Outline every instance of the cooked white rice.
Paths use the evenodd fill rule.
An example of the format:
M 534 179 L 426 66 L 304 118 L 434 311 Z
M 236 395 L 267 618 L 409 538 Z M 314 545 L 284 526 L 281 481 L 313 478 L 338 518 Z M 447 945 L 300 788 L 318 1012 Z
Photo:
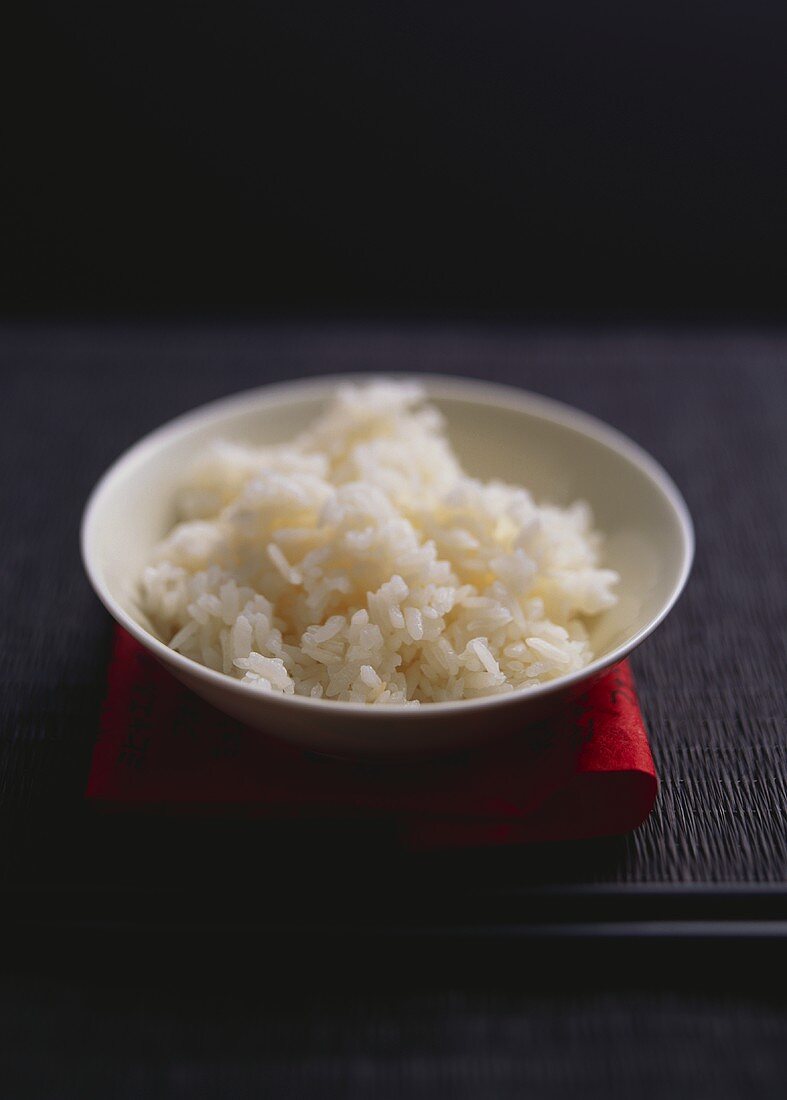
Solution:
M 217 441 L 192 470 L 176 502 L 180 521 L 157 549 L 141 580 L 141 605 L 160 634 L 174 650 L 259 690 L 374 704 L 413 704 L 466 699 L 529 688 L 583 667 L 592 659 L 584 619 L 614 605 L 617 573 L 599 567 L 601 540 L 585 502 L 566 508 L 535 504 L 527 490 L 497 481 L 482 482 L 465 475 L 444 433 L 442 420 L 415 383 L 376 382 L 341 387 L 321 418 L 291 443 L 259 449 Z

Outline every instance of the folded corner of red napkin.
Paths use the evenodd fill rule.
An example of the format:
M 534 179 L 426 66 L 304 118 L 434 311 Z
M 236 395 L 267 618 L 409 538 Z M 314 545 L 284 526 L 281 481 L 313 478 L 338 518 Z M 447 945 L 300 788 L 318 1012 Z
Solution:
M 392 821 L 407 846 L 419 848 L 486 846 L 543 841 L 581 839 L 628 832 L 649 815 L 657 796 L 657 778 L 630 667 L 623 661 L 590 686 L 585 693 L 546 723 L 472 752 L 405 768 L 345 763 L 306 753 L 245 727 L 210 707 L 177 682 L 125 630 L 117 629 L 108 678 L 108 687 L 86 792 L 91 803 L 104 809 L 240 814 L 268 820 L 354 818 Z

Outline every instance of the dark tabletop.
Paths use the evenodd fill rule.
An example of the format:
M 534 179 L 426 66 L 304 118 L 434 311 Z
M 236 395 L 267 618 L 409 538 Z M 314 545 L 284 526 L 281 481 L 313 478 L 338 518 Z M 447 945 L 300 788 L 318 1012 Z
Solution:
M 770 1087 L 784 1068 L 784 998 L 774 968 L 787 924 L 787 745 L 785 737 L 785 440 L 787 336 L 750 333 L 560 333 L 484 327 L 295 323 L 262 326 L 7 326 L 1 331 L 0 580 L 4 613 L 0 621 L 0 906 L 15 960 L 7 962 L 0 1006 L 17 1093 L 66 1096 L 246 1096 L 264 1078 L 274 1094 L 357 1095 L 519 1095 L 608 1094 L 613 1089 L 700 1096 Z M 485 378 L 548 394 L 596 414 L 636 439 L 663 464 L 686 496 L 697 530 L 697 558 L 687 590 L 676 609 L 632 659 L 662 788 L 649 822 L 631 836 L 598 842 L 408 861 L 377 837 L 373 845 L 345 832 L 253 836 L 231 822 L 215 828 L 97 821 L 84 809 L 83 794 L 104 683 L 112 627 L 81 572 L 77 529 L 85 497 L 104 468 L 140 435 L 180 412 L 235 390 L 305 375 L 365 370 L 438 372 Z M 718 976 L 710 987 L 672 951 L 690 941 L 692 960 L 707 952 Z M 407 981 L 388 961 L 404 952 L 429 964 Z M 306 957 L 314 980 L 307 989 L 287 981 Z M 553 964 L 554 982 L 535 981 L 534 953 Z M 48 1039 L 49 1061 L 36 1057 L 38 1028 Z M 614 979 L 600 959 L 627 960 Z M 254 974 L 251 985 L 229 981 L 228 972 Z M 89 1031 L 104 1054 L 90 1056 Z

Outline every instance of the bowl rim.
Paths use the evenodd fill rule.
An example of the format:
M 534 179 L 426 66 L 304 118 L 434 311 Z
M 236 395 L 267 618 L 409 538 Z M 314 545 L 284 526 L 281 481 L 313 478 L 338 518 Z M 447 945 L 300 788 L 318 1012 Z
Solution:
M 169 442 L 173 442 L 225 415 L 248 409 L 256 404 L 287 404 L 290 400 L 317 397 L 341 384 L 386 380 L 419 382 L 429 398 L 464 401 L 487 406 L 513 408 L 575 431 L 609 448 L 644 474 L 667 501 L 677 521 L 681 539 L 681 562 L 675 582 L 661 608 L 632 636 L 585 667 L 529 689 L 469 699 L 427 703 L 419 706 L 400 702 L 372 708 L 371 704 L 268 692 L 258 696 L 266 705 L 307 708 L 317 712 L 326 710 L 384 718 L 407 716 L 414 718 L 448 712 L 465 713 L 548 696 L 590 679 L 624 659 L 662 623 L 679 598 L 690 575 L 695 549 L 694 525 L 683 496 L 662 466 L 636 442 L 601 419 L 565 403 L 518 387 L 470 377 L 410 372 L 361 372 L 311 376 L 251 388 L 202 404 L 175 417 L 146 434 L 121 453 L 102 474 L 87 498 L 80 526 L 80 545 L 83 567 L 96 594 L 114 619 L 161 662 L 209 684 L 249 699 L 250 688 L 242 682 L 178 653 L 141 626 L 116 600 L 103 577 L 95 549 L 97 518 L 102 503 L 112 493 L 115 483 Z

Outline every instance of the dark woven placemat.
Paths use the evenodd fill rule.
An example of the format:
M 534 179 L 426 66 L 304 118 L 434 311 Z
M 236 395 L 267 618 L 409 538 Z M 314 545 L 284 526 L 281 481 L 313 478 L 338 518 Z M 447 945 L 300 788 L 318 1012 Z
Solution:
M 684 492 L 696 523 L 699 550 L 688 590 L 667 623 L 636 653 L 633 663 L 662 786 L 657 809 L 644 827 L 623 840 L 509 854 L 504 861 L 463 861 L 462 880 L 523 889 L 536 882 L 632 885 L 782 883 L 787 875 L 787 746 L 781 721 L 785 708 L 785 440 L 787 336 L 710 333 L 675 334 L 534 333 L 503 329 L 312 324 L 307 326 L 56 327 L 11 326 L 1 330 L 0 528 L 2 532 L 0 646 L 0 874 L 7 890 L 54 881 L 100 884 L 157 877 L 151 860 L 162 838 L 100 836 L 85 818 L 82 800 L 108 655 L 110 623 L 83 576 L 78 553 L 78 524 L 85 497 L 104 468 L 137 437 L 181 411 L 235 390 L 307 374 L 364 370 L 419 370 L 471 375 L 543 392 L 600 416 L 636 439 L 662 462 Z M 179 858 L 195 844 L 179 835 L 171 839 Z M 201 838 L 202 867 L 218 840 Z

